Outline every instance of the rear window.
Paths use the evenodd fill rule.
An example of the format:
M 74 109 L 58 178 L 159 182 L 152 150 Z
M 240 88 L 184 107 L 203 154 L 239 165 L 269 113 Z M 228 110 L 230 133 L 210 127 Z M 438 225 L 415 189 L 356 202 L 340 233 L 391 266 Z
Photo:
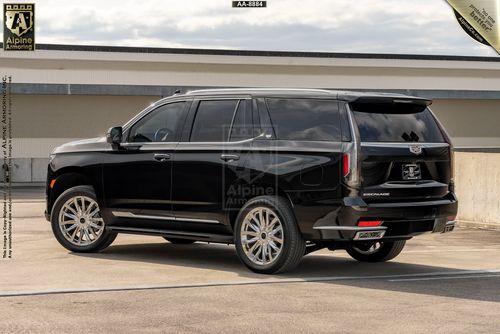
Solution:
M 354 117 L 356 121 L 362 141 L 373 142 L 445 142 L 441 132 L 430 112 L 427 108 L 410 108 L 403 110 L 400 108 L 393 110 L 389 106 L 385 112 L 382 106 L 374 107 L 372 111 L 366 103 L 363 107 L 350 105 L 354 111 Z
M 300 99 L 270 99 L 266 99 L 269 110 L 272 123 L 276 134 L 276 138 L 284 140 L 321 141 L 340 141 L 341 136 L 340 125 L 340 118 L 338 106 L 338 102 L 334 100 Z
M 192 142 L 223 142 L 227 141 L 230 127 L 238 100 L 208 100 L 206 101 L 200 101 L 192 129 L 190 140 Z

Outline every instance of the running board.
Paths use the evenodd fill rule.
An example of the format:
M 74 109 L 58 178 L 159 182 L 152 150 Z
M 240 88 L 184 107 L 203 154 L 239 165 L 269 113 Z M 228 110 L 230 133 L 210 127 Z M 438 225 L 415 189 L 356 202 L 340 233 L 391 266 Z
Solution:
M 200 241 L 220 243 L 235 243 L 232 235 L 217 234 L 205 233 L 198 233 L 182 231 L 172 230 L 159 229 L 143 228 L 127 227 L 113 226 L 108 226 L 107 228 L 112 231 L 120 233 L 133 234 L 151 235 L 167 237 L 183 239 L 187 239 Z

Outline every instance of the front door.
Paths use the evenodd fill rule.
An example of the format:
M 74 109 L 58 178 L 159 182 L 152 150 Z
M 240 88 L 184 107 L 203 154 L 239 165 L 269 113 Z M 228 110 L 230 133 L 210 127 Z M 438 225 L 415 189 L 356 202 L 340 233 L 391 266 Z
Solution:
M 126 137 L 121 149 L 112 151 L 106 154 L 103 170 L 103 185 L 107 211 L 113 219 L 111 219 L 111 224 L 126 225 L 133 225 L 140 221 L 143 228 L 148 224 L 161 224 L 172 218 L 171 205 L 172 165 L 175 151 L 186 116 L 186 101 L 181 101 L 164 104 L 156 108 L 139 120 L 125 133 Z

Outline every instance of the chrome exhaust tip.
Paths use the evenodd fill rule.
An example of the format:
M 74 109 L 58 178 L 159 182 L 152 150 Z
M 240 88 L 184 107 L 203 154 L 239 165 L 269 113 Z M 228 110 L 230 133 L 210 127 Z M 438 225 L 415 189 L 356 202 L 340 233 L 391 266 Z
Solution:
M 446 222 L 446 223 L 442 233 L 446 233 L 451 232 L 454 230 L 456 223 L 456 221 L 450 221 Z

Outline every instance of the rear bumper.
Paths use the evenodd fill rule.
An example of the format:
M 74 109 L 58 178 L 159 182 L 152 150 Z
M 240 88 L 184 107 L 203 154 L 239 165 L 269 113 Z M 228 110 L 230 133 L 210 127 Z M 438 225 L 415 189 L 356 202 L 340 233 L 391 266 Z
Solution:
M 344 241 L 357 240 L 363 232 L 373 232 L 372 239 L 407 239 L 426 232 L 443 233 L 453 230 L 454 224 L 454 218 L 457 213 L 458 203 L 455 194 L 451 193 L 446 197 L 439 200 L 416 202 L 402 202 L 366 203 L 360 198 L 345 198 L 344 203 L 337 215 L 337 219 L 333 221 L 322 220 L 315 224 L 313 229 L 319 231 L 322 240 L 340 240 Z M 361 219 L 383 220 L 382 225 L 377 227 L 358 227 L 357 223 Z M 365 237 L 371 237 L 365 233 Z

